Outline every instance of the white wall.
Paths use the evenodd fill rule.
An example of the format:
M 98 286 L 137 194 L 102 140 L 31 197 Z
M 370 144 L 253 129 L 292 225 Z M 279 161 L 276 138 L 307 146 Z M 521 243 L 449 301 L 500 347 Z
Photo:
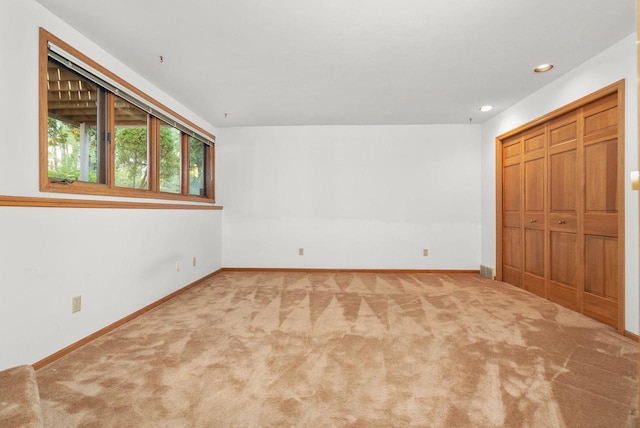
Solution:
M 218 181 L 219 185 L 218 200 L 225 207 L 223 235 L 223 265 L 227 267 L 260 267 L 458 269 L 478 269 L 480 257 L 480 125 L 446 125 L 442 126 L 337 126 L 220 128 L 217 133 Z M 429 257 L 422 257 L 422 248 L 429 249 Z M 297 254 L 299 247 L 304 248 L 304 257 Z
M 626 79 L 625 132 L 625 217 L 626 311 L 626 329 L 634 333 L 639 334 L 639 316 L 638 312 L 639 290 L 638 252 L 639 246 L 638 233 L 638 192 L 630 191 L 629 172 L 638 169 L 638 103 L 636 35 L 632 34 L 610 48 L 531 95 L 484 124 L 482 128 L 482 264 L 496 266 L 495 147 L 495 137 L 615 82 L 621 79 Z
M 221 267 L 221 211 L 30 208 L 0 207 L 0 369 L 15 365 L 35 362 Z M 0 53 L 3 58 L 0 70 L 0 165 L 0 195 L 62 197 L 38 192 L 38 27 L 42 26 L 142 90 L 187 118 L 211 131 L 211 126 L 119 62 L 32 0 L 1 0 L 0 5 Z M 71 298 L 82 295 L 82 312 L 71 315 Z M 174 264 L 181 261 L 182 269 L 177 273 Z M 192 257 L 197 257 L 198 265 L 192 268 Z

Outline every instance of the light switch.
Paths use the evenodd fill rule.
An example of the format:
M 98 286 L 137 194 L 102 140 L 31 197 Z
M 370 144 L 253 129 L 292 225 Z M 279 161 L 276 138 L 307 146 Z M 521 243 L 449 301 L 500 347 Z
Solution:
M 631 174 L 631 186 L 632 190 L 636 191 L 640 190 L 640 172 L 638 171 L 632 171 Z

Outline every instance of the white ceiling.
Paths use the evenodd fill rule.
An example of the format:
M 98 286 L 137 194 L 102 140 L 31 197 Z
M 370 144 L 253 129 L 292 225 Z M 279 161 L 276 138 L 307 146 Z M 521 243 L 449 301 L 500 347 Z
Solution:
M 440 124 L 481 123 L 635 31 L 635 0 L 226 0 L 36 0 L 79 31 L 160 88 L 216 126 L 360 124 Z M 544 74 L 533 74 L 532 67 L 545 62 L 555 63 L 554 71 Z M 483 104 L 496 105 L 491 113 L 481 113 L 476 109 Z

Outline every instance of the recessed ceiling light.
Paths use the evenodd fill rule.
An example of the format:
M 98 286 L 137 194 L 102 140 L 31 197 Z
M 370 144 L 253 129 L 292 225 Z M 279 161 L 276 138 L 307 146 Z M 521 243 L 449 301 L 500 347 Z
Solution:
M 542 64 L 534 68 L 534 72 L 539 73 L 545 72 L 550 70 L 554 67 L 553 64 Z
M 485 105 L 483 106 L 482 106 L 478 109 L 482 112 L 487 112 L 493 109 L 495 107 L 491 105 Z

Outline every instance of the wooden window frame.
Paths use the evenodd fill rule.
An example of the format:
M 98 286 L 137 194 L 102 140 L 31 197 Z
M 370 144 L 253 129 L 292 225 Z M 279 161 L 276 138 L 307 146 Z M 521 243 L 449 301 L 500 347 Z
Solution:
M 189 135 L 181 130 L 181 191 L 177 193 L 159 192 L 160 139 L 159 132 L 159 118 L 151 114 L 148 127 L 149 153 L 148 189 L 137 189 L 115 186 L 115 145 L 112 137 L 107 148 L 106 183 L 66 182 L 49 178 L 48 169 L 48 104 L 47 71 L 49 59 L 48 48 L 51 43 L 67 52 L 113 81 L 130 93 L 144 100 L 151 105 L 179 120 L 183 124 L 215 143 L 215 136 L 167 107 L 133 86 L 60 39 L 44 29 L 40 27 L 39 51 L 39 187 L 41 192 L 49 192 L 120 197 L 147 198 L 199 202 L 215 204 L 214 168 L 215 164 L 215 144 L 210 145 L 205 143 L 205 182 L 206 196 L 190 195 L 188 175 L 189 165 Z M 108 131 L 114 136 L 114 119 L 112 114 L 115 95 L 107 89 L 107 123 Z

